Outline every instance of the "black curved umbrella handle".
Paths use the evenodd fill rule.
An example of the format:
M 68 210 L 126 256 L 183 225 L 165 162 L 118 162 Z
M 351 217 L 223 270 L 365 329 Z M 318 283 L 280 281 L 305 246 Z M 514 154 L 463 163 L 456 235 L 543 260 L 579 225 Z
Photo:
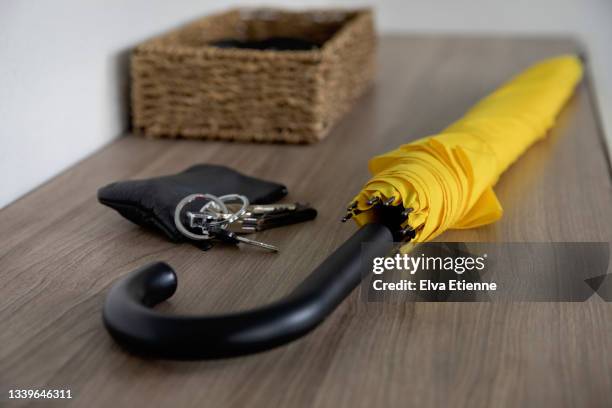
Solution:
M 133 272 L 112 287 L 106 299 L 103 312 L 105 326 L 115 340 L 131 352 L 157 357 L 177 359 L 200 359 L 230 357 L 262 351 L 287 343 L 304 335 L 321 323 L 351 292 L 362 280 L 362 243 L 367 243 L 368 256 L 382 255 L 388 251 L 393 241 L 392 233 L 386 226 L 379 224 L 368 224 L 359 230 L 333 253 L 287 296 L 268 305 L 251 310 L 224 315 L 202 316 L 181 316 L 165 314 L 152 310 L 152 306 L 171 297 L 177 288 L 177 276 L 167 263 L 158 262 L 145 266 Z

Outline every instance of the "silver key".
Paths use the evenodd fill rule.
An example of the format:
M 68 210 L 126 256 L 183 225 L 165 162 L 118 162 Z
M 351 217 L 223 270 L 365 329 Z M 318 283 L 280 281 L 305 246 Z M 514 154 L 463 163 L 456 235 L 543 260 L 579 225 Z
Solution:
M 255 246 L 275 252 L 277 252 L 280 250 L 276 246 L 258 241 L 246 238 L 235 233 L 224 229 L 221 229 L 214 232 L 213 237 L 221 240 L 228 243 L 235 244 L 242 243 L 250 245 Z
M 238 242 L 242 243 L 255 246 L 275 252 L 279 252 L 279 248 L 273 245 L 254 240 L 238 235 L 237 234 L 235 238 Z
M 256 217 L 264 215 L 280 213 L 285 212 L 295 211 L 297 207 L 297 203 L 279 203 L 275 204 L 252 204 L 247 207 L 245 212 L 241 216 L 241 218 L 250 217 Z M 234 204 L 228 204 L 227 206 L 230 211 L 234 210 L 238 207 Z

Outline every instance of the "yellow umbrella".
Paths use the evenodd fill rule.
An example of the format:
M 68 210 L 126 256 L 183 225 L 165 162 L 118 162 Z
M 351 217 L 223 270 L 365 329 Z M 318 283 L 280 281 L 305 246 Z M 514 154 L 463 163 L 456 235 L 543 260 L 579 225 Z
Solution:
M 543 61 L 527 69 L 482 100 L 463 117 L 440 133 L 401 146 L 397 149 L 369 160 L 369 169 L 373 176 L 365 185 L 349 207 L 348 217 L 353 216 L 360 226 L 375 221 L 378 215 L 375 209 L 382 204 L 407 209 L 398 222 L 405 231 L 411 232 L 415 242 L 429 241 L 450 228 L 471 228 L 494 222 L 502 216 L 503 210 L 493 190 L 494 185 L 502 173 L 533 143 L 544 136 L 553 125 L 556 117 L 582 77 L 582 66 L 579 58 L 572 55 L 564 55 Z

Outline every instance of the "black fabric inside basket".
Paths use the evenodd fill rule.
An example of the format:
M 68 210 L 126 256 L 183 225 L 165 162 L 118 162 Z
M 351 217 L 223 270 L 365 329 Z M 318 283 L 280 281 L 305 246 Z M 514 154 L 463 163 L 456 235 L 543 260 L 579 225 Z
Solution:
M 211 42 L 210 45 L 221 48 L 233 48 L 246 49 L 263 50 L 286 51 L 306 51 L 320 48 L 322 44 L 312 41 L 298 38 L 280 37 L 271 37 L 266 39 L 258 40 L 222 39 Z

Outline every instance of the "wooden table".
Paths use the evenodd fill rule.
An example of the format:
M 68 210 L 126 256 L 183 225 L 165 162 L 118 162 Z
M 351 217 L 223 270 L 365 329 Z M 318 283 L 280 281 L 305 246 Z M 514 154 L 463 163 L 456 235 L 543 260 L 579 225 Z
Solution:
M 356 291 L 312 334 L 285 347 L 251 356 L 219 361 L 182 362 L 147 360 L 128 355 L 111 340 L 101 323 L 101 309 L 107 289 L 119 278 L 144 263 L 165 259 L 179 273 L 179 291 L 161 310 L 196 314 L 244 309 L 281 297 L 355 231 L 355 225 L 338 223 L 345 205 L 368 177 L 367 158 L 441 129 L 500 83 L 538 59 L 578 49 L 573 41 L 561 39 L 382 37 L 377 83 L 325 141 L 310 146 L 269 145 L 121 138 L 0 212 L 0 405 L 18 405 L 6 399 L 10 388 L 72 389 L 73 398 L 68 405 L 93 407 L 124 406 L 237 407 L 250 406 L 322 407 L 431 406 L 481 407 L 498 406 L 612 406 L 612 306 L 595 297 L 585 303 L 365 303 Z M 217 247 L 205 253 L 189 245 L 175 245 L 122 219 L 117 213 L 96 203 L 96 189 L 112 181 L 173 173 L 200 162 L 225 164 L 251 175 L 286 183 L 290 192 L 288 200 L 310 201 L 320 212 L 316 221 L 265 232 L 259 238 L 283 247 L 279 255 L 246 248 Z M 503 176 L 496 189 L 507 212 L 502 220 L 488 227 L 445 234 L 444 239 L 477 241 L 609 241 L 612 209 L 610 171 L 587 80 L 565 109 L 550 137 L 535 146 Z

